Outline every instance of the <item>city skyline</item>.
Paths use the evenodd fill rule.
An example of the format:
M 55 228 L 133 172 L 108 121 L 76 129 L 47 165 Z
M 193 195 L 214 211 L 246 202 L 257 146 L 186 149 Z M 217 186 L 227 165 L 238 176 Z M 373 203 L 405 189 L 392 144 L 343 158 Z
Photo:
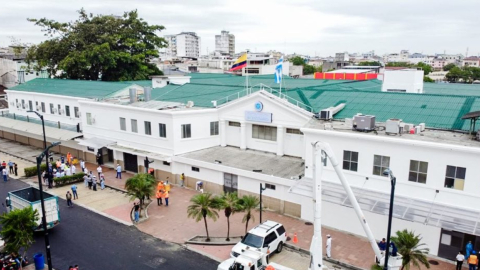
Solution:
M 125 11 L 137 9 L 141 18 L 151 24 L 161 24 L 167 28 L 159 36 L 179 33 L 184 31 L 195 32 L 202 38 L 201 56 L 215 50 L 215 36 L 222 30 L 226 30 L 235 35 L 237 52 L 249 49 L 253 52 L 265 52 L 269 50 L 276 50 L 289 54 L 294 53 L 315 56 L 331 56 L 338 52 L 360 53 L 375 50 L 377 55 L 398 52 L 403 49 L 426 54 L 442 53 L 453 54 L 464 54 L 469 47 L 469 56 L 480 54 L 480 30 L 475 27 L 480 21 L 474 12 L 480 5 L 477 1 L 466 0 L 462 6 L 448 1 L 429 1 L 416 2 L 412 0 L 393 3 L 386 3 L 375 0 L 366 0 L 361 3 L 344 0 L 332 2 L 327 5 L 306 0 L 298 0 L 293 4 L 286 1 L 269 1 L 255 2 L 250 0 L 240 3 L 229 1 L 207 0 L 200 3 L 192 0 L 185 0 L 180 3 L 174 2 L 145 0 L 141 2 L 111 1 L 94 2 L 90 0 L 80 1 L 58 1 L 47 1 L 40 3 L 33 1 L 19 1 L 5 3 L 0 11 L 2 22 L 0 29 L 0 46 L 9 46 L 10 35 L 26 43 L 38 43 L 45 39 L 39 27 L 27 21 L 27 18 L 46 18 L 64 22 L 78 18 L 76 11 L 83 7 L 88 13 L 121 15 Z

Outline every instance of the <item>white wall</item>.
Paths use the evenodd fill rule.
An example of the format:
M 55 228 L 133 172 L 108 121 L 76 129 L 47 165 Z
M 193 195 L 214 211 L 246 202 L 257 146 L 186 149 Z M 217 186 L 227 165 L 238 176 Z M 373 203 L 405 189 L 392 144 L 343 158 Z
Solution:
M 423 70 L 385 70 L 383 78 L 382 91 L 387 92 L 391 91 L 398 92 L 403 91 L 409 93 L 423 93 Z
M 304 157 L 304 136 L 299 134 L 293 134 L 285 133 L 284 136 L 284 141 L 285 139 L 284 146 L 284 151 L 285 155 L 291 156 Z

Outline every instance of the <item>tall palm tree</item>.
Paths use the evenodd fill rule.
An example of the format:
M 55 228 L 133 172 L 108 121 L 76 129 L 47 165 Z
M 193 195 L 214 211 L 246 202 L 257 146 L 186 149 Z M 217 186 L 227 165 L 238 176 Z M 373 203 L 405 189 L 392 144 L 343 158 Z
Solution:
M 409 270 L 411 264 L 415 265 L 419 270 L 421 265 L 423 265 L 430 269 L 430 265 L 428 261 L 427 255 L 429 252 L 429 248 L 427 248 L 425 243 L 420 243 L 422 239 L 419 235 L 415 235 L 413 231 L 409 231 L 405 229 L 402 231 L 397 231 L 395 236 L 391 238 L 397 247 L 398 251 L 403 257 L 401 270 Z
M 217 204 L 219 209 L 223 209 L 224 211 L 225 216 L 227 219 L 227 236 L 226 241 L 230 241 L 229 235 L 230 231 L 230 223 L 229 219 L 231 215 L 242 210 L 242 207 L 241 202 L 236 191 L 232 193 L 226 193 L 221 196 L 218 200 Z
M 216 221 L 220 214 L 215 210 L 219 208 L 217 202 L 219 201 L 213 197 L 211 193 L 204 193 L 202 194 L 198 194 L 194 196 L 190 200 L 191 204 L 188 206 L 187 211 L 188 217 L 195 219 L 196 222 L 199 222 L 203 218 L 205 225 L 207 236 L 206 242 L 210 241 L 207 222 L 207 217 L 211 218 L 212 220 Z
M 255 221 L 254 215 L 252 215 L 252 210 L 253 210 L 258 207 L 259 203 L 259 199 L 255 196 L 251 195 L 244 195 L 241 199 L 242 210 L 246 212 L 242 220 L 242 222 L 246 222 L 245 230 L 245 234 L 247 233 L 248 225 L 248 224 L 250 220 Z
M 131 200 L 139 199 L 140 203 L 140 207 L 143 208 L 144 198 L 149 196 L 153 194 L 155 187 L 155 180 L 152 175 L 145 173 L 139 173 L 128 179 L 125 184 L 125 188 L 127 191 L 127 196 L 130 196 Z

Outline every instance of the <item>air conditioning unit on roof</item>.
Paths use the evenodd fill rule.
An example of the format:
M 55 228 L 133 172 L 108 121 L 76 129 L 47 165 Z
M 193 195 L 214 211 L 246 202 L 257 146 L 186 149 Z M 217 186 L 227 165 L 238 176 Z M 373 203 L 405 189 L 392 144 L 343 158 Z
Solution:
M 358 131 L 371 131 L 375 129 L 375 116 L 369 115 L 355 115 L 353 118 L 353 128 Z
M 386 122 L 385 130 L 386 134 L 399 134 L 400 132 L 400 125 L 402 122 L 402 120 L 400 119 L 388 119 Z

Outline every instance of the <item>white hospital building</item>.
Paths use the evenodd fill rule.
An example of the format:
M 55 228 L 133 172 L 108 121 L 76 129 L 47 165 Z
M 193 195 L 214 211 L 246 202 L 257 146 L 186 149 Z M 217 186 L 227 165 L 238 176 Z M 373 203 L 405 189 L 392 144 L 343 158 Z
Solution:
M 281 95 L 272 75 L 249 77 L 250 90 L 245 88 L 245 77 L 220 74 L 193 74 L 189 76 L 158 76 L 149 81 L 123 82 L 100 82 L 48 79 L 36 79 L 6 90 L 10 109 L 0 117 L 0 137 L 41 147 L 41 129 L 27 110 L 35 110 L 43 114 L 48 123 L 46 140 L 63 142 L 54 151 L 68 153 L 94 163 L 97 152 L 102 153 L 104 162 L 113 166 L 118 162 L 127 171 L 144 172 L 143 161 L 146 157 L 152 160 L 156 178 L 178 183 L 180 174 L 185 173 L 187 185 L 193 188 L 197 181 L 203 181 L 205 190 L 217 194 L 227 191 L 237 191 L 241 194 L 259 194 L 259 183 L 266 184 L 267 190 L 263 193 L 265 206 L 271 210 L 309 221 L 313 220 L 313 204 L 311 196 L 312 141 L 327 141 L 334 150 L 377 239 L 386 236 L 390 181 L 382 172 L 389 167 L 397 178 L 394 210 L 393 231 L 406 228 L 421 233 L 432 254 L 451 259 L 471 239 L 477 250 L 480 246 L 480 144 L 470 132 L 478 130 L 473 125 L 480 110 L 480 90 L 475 86 L 425 84 L 421 93 L 412 93 L 392 86 L 395 91 L 382 91 L 382 81 L 337 81 L 284 78 Z M 331 165 L 327 163 L 323 176 L 323 225 L 360 235 L 364 233 Z M 326 120 L 318 119 L 313 114 L 341 104 L 345 107 Z M 462 119 L 468 112 L 474 118 Z

